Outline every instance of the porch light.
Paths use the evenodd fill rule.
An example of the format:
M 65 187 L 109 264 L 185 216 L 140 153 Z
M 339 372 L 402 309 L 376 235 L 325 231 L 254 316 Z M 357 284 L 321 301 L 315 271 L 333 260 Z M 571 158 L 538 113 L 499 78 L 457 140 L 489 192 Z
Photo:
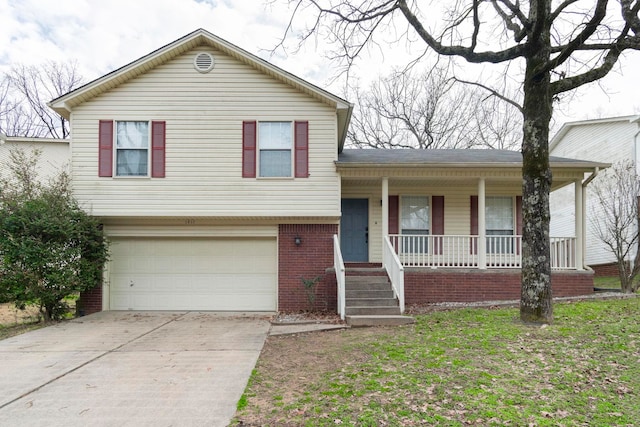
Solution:
M 296 246 L 300 246 L 302 242 L 302 238 L 298 235 L 294 237 L 294 242 Z

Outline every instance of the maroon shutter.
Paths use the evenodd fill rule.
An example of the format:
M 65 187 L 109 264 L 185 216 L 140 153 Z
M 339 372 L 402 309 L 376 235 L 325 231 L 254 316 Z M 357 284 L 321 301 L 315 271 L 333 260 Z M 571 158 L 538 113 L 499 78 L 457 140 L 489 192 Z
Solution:
M 99 162 L 98 173 L 99 177 L 112 177 L 113 159 L 113 120 L 99 120 Z
M 473 236 L 477 236 L 479 232 L 478 229 L 478 196 L 471 195 L 470 198 L 470 234 Z M 470 249 L 472 254 L 477 254 L 477 242 L 472 241 Z
M 444 235 L 444 196 L 432 196 L 431 200 L 432 206 L 432 230 L 431 234 L 440 236 Z M 443 245 L 443 237 L 434 238 L 435 252 L 437 254 L 441 254 Z
M 399 196 L 395 195 L 396 196 L 388 196 L 388 208 L 389 210 L 388 215 L 389 223 L 388 228 L 389 226 L 388 233 L 391 234 L 399 234 Z
M 516 196 L 516 234 L 518 235 L 522 235 L 523 226 L 522 219 L 522 196 Z
M 152 172 L 151 176 L 155 178 L 165 178 L 165 141 L 166 121 L 152 121 Z
M 308 121 L 302 121 L 300 122 L 295 122 L 295 178 L 306 178 L 309 176 L 308 165 Z
M 243 135 L 242 172 L 242 178 L 256 178 L 256 121 L 243 121 Z
M 523 228 L 522 217 L 522 196 L 516 196 L 516 230 L 515 234 L 521 236 Z M 520 240 L 516 240 L 516 253 L 519 254 L 521 250 L 520 245 Z

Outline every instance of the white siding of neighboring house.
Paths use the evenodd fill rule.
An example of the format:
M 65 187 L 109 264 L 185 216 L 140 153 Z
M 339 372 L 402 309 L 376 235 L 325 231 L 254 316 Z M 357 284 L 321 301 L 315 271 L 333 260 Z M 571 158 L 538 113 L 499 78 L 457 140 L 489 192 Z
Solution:
M 336 222 L 340 213 L 340 181 L 334 165 L 337 154 L 337 128 L 336 109 L 296 90 L 208 46 L 192 50 L 75 108 L 72 114 L 74 194 L 90 213 L 103 217 L 119 216 L 176 217 L 299 217 L 334 218 Z M 107 120 L 166 120 L 166 178 L 98 178 L 98 124 L 100 119 Z M 242 178 L 242 120 L 309 121 L 309 178 L 290 178 L 276 179 Z M 193 69 L 193 60 L 196 52 L 209 52 L 215 57 L 215 67 L 210 73 L 202 74 Z
M 577 125 L 569 129 L 562 139 L 552 150 L 551 155 L 555 156 L 600 162 L 614 163 L 623 160 L 634 160 L 635 156 L 634 139 L 640 129 L 637 122 L 632 124 L 627 120 L 606 122 L 597 122 Z M 574 212 L 575 198 L 573 186 L 568 186 L 552 193 L 550 199 L 551 214 L 550 234 L 557 236 L 572 236 L 575 232 L 575 217 Z M 587 265 L 607 264 L 615 261 L 614 257 L 596 236 L 593 231 L 593 219 L 599 217 L 601 211 L 592 193 L 588 190 L 585 215 L 587 219 L 585 260 Z M 597 177 L 590 185 L 594 183 L 601 178 Z
M 29 154 L 36 150 L 40 150 L 37 167 L 38 178 L 43 182 L 58 174 L 69 167 L 70 158 L 69 141 L 67 140 L 39 138 L 18 138 L 8 137 L 4 143 L 0 145 L 0 173 L 5 174 L 8 172 L 7 166 L 10 161 L 10 154 L 12 150 L 19 149 L 24 151 Z

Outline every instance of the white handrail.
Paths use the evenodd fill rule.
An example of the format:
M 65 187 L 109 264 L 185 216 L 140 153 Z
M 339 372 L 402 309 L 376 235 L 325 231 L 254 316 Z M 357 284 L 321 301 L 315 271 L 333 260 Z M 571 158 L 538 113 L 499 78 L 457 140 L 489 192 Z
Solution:
M 388 235 L 389 244 L 404 266 L 414 267 L 445 268 L 479 268 L 479 249 L 481 244 L 485 249 L 485 264 L 487 268 L 517 269 L 522 267 L 522 235 L 487 235 L 484 242 L 480 242 L 480 237 L 475 235 L 400 235 Z M 576 237 L 550 237 L 550 260 L 552 269 L 577 269 L 575 261 Z
M 339 239 L 337 235 L 333 235 L 334 251 L 334 267 L 336 276 L 337 288 L 337 305 L 338 313 L 343 321 L 345 318 L 345 305 L 346 301 L 345 288 L 345 267 L 341 252 Z
M 405 309 L 404 282 L 404 268 L 390 241 L 389 237 L 383 237 L 383 265 L 391 281 L 392 287 L 395 295 L 398 299 L 401 313 L 404 313 Z

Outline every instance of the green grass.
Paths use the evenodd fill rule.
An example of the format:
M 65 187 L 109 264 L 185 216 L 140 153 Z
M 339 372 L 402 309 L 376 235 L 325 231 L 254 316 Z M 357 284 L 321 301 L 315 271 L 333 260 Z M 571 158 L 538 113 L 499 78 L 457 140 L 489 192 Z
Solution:
M 594 277 L 594 287 L 598 288 L 617 289 L 621 289 L 620 281 L 618 277 Z
M 521 325 L 516 309 L 470 309 L 432 313 L 417 317 L 417 323 L 409 327 L 360 329 L 284 337 L 270 337 L 245 394 L 245 400 L 235 419 L 236 425 L 310 425 L 378 426 L 444 425 L 627 426 L 635 425 L 640 418 L 640 362 L 640 297 L 622 300 L 594 301 L 555 305 L 555 323 L 545 328 Z

